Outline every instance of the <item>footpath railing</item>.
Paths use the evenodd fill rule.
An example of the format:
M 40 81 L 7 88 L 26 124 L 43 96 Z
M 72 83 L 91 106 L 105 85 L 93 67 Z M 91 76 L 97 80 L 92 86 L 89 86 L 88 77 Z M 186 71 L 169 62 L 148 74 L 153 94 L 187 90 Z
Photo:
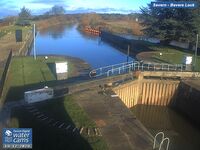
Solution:
M 1 79 L 0 80 L 0 98 L 2 96 L 3 90 L 3 89 L 7 75 L 9 67 L 12 57 L 12 52 L 11 50 L 9 54 L 6 62 L 4 68 Z
M 169 64 L 159 64 L 145 63 L 141 63 L 137 61 L 129 61 L 131 62 L 126 62 L 118 64 L 108 66 L 99 68 L 97 69 L 92 70 L 89 74 L 90 77 L 99 77 L 117 75 L 121 74 L 130 73 L 132 71 L 138 71 L 136 70 L 143 71 L 179 71 L 181 72 L 185 70 L 186 68 L 186 66 L 182 64 L 177 64 L 173 65 Z

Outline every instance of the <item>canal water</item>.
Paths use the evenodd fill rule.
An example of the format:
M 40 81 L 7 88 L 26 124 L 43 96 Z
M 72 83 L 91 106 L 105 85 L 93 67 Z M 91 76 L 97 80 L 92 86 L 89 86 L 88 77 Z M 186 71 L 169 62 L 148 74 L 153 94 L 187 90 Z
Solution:
M 37 35 L 36 40 L 36 51 L 37 55 L 63 55 L 81 58 L 91 65 L 92 68 L 96 68 L 108 65 L 110 65 L 127 61 L 127 55 L 121 52 L 115 48 L 108 44 L 101 41 L 98 37 L 84 34 L 78 31 L 76 25 L 67 26 L 59 25 L 61 26 L 52 27 L 45 30 L 40 31 Z M 160 131 L 164 132 L 166 136 L 170 138 L 170 146 L 169 150 L 200 150 L 200 131 L 186 119 L 174 111 L 166 107 L 152 106 L 138 105 L 131 109 L 136 116 L 153 135 L 154 135 Z M 130 62 L 134 58 L 129 58 Z M 33 49 L 30 53 L 33 54 Z
M 138 105 L 134 106 L 136 107 L 131 108 L 131 109 L 134 114 L 148 130 L 154 137 L 158 132 L 164 132 L 165 136 L 169 138 L 170 140 L 170 145 L 169 150 L 200 150 L 200 130 L 184 117 L 183 118 L 180 114 L 175 111 L 167 107 L 159 106 Z
M 39 32 L 37 35 L 36 40 L 36 54 L 39 55 L 64 55 L 81 58 L 82 59 L 91 65 L 92 68 L 96 68 L 108 65 L 110 65 L 127 61 L 127 55 L 121 52 L 115 48 L 108 44 L 101 41 L 99 37 L 90 35 L 83 34 L 83 33 L 78 31 L 76 25 L 68 26 L 60 25 L 58 26 L 49 28 Z M 129 61 L 134 60 L 131 58 L 129 58 Z M 33 50 L 32 49 L 31 54 L 33 54 Z

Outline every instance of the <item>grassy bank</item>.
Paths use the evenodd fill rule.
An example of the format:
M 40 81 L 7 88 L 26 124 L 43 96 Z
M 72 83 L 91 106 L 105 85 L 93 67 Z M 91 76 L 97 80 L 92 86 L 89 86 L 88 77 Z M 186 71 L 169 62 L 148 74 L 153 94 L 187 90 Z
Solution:
M 15 55 L 19 55 L 19 52 L 23 45 L 23 42 L 25 42 L 27 36 L 31 29 L 31 27 L 23 27 L 14 25 L 10 25 L 8 26 L 0 27 L 0 48 L 1 50 L 0 61 L 4 61 L 7 57 L 9 53 L 10 50 L 12 50 Z M 15 36 L 15 32 L 17 29 L 21 29 L 22 31 L 22 42 L 16 42 Z
M 193 56 L 193 63 L 194 61 L 194 51 L 184 49 L 172 46 L 166 46 L 159 44 L 154 44 L 147 42 L 139 41 L 140 45 L 140 46 L 137 50 L 137 46 L 135 49 L 142 53 L 137 54 L 137 58 L 144 60 L 147 60 L 153 62 L 161 63 L 178 64 L 183 64 L 185 55 L 186 56 Z M 195 71 L 200 71 L 200 56 L 197 56 L 197 60 L 195 68 Z M 136 42 L 137 44 L 137 41 Z
M 62 25 L 68 25 L 75 24 L 77 21 L 73 16 L 63 15 L 59 16 L 53 16 L 49 18 L 41 20 L 35 22 L 36 24 L 37 29 L 40 30 L 48 29 L 50 27 Z
M 33 128 L 33 145 L 34 149 L 42 150 L 46 149 L 50 150 L 59 149 L 73 149 L 88 150 L 92 149 L 97 150 L 106 150 L 107 146 L 104 140 L 100 137 L 89 137 L 85 134 L 82 134 L 70 132 L 63 128 L 62 129 L 57 126 L 53 126 L 45 122 L 38 119 L 30 112 L 23 108 L 13 110 L 12 117 L 10 127 Z M 72 99 L 74 98 L 70 96 L 63 98 L 57 99 L 36 104 L 36 108 L 41 112 L 50 118 L 53 118 L 61 123 L 70 124 L 78 128 L 82 127 L 87 128 L 92 128 L 96 127 L 95 123 L 91 120 L 81 107 Z
M 68 61 L 69 72 L 68 77 L 69 79 L 73 74 L 74 68 L 72 63 L 67 59 L 63 57 L 53 57 L 53 56 L 48 58 L 48 60 L 45 60 L 44 57 L 37 57 L 37 60 L 35 60 L 31 57 L 14 57 L 11 63 L 10 68 L 8 75 L 7 80 L 4 87 L 4 95 L 8 102 L 9 101 L 13 101 L 18 100 L 23 98 L 24 91 L 33 90 L 33 89 L 42 88 L 45 86 L 49 86 L 50 87 L 55 85 L 59 83 L 56 79 L 55 68 L 54 62 L 59 61 Z
M 14 37 L 16 35 L 14 35 L 16 30 L 22 30 L 23 36 L 24 37 L 29 30 L 31 30 L 32 27 L 30 26 L 20 26 L 14 25 L 10 25 L 8 26 L 0 27 L 0 38 L 1 38 L 6 35 L 9 34 L 13 34 Z
M 167 46 L 153 46 L 150 48 L 154 50 L 157 52 L 152 55 L 152 59 L 156 61 L 161 62 L 173 64 L 182 64 L 184 60 L 184 57 L 187 56 L 192 56 L 193 58 L 193 64 L 195 59 L 194 52 L 195 51 L 188 51 L 183 49 Z M 196 71 L 200 71 L 200 56 L 197 56 L 196 66 L 195 66 L 194 70 Z

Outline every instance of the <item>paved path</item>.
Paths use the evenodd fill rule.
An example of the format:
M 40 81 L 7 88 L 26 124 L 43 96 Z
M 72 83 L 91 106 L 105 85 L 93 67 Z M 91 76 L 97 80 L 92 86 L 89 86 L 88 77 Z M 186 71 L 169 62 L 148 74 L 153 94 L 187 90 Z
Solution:
M 74 97 L 77 102 L 88 114 L 96 123 L 102 134 L 104 138 L 107 142 L 110 149 L 113 150 L 148 150 L 152 149 L 153 141 L 152 143 L 153 138 L 139 121 L 135 118 L 131 112 L 123 103 L 118 97 L 110 98 L 114 93 L 109 90 L 103 93 L 99 87 L 94 88 L 86 90 L 88 91 L 77 92 Z

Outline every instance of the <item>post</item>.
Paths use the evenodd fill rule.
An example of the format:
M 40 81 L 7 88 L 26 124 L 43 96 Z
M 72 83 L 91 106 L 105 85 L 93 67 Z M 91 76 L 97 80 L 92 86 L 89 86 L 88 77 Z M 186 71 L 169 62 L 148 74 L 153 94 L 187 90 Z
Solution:
M 127 63 L 129 61 L 130 49 L 130 45 L 128 45 L 127 54 Z
M 33 34 L 34 46 L 33 44 L 34 52 L 34 58 L 36 61 L 36 56 L 35 43 L 35 25 L 34 23 L 33 30 Z
M 195 69 L 196 64 L 196 60 L 198 47 L 198 35 L 197 33 L 196 42 L 195 54 L 194 67 Z

